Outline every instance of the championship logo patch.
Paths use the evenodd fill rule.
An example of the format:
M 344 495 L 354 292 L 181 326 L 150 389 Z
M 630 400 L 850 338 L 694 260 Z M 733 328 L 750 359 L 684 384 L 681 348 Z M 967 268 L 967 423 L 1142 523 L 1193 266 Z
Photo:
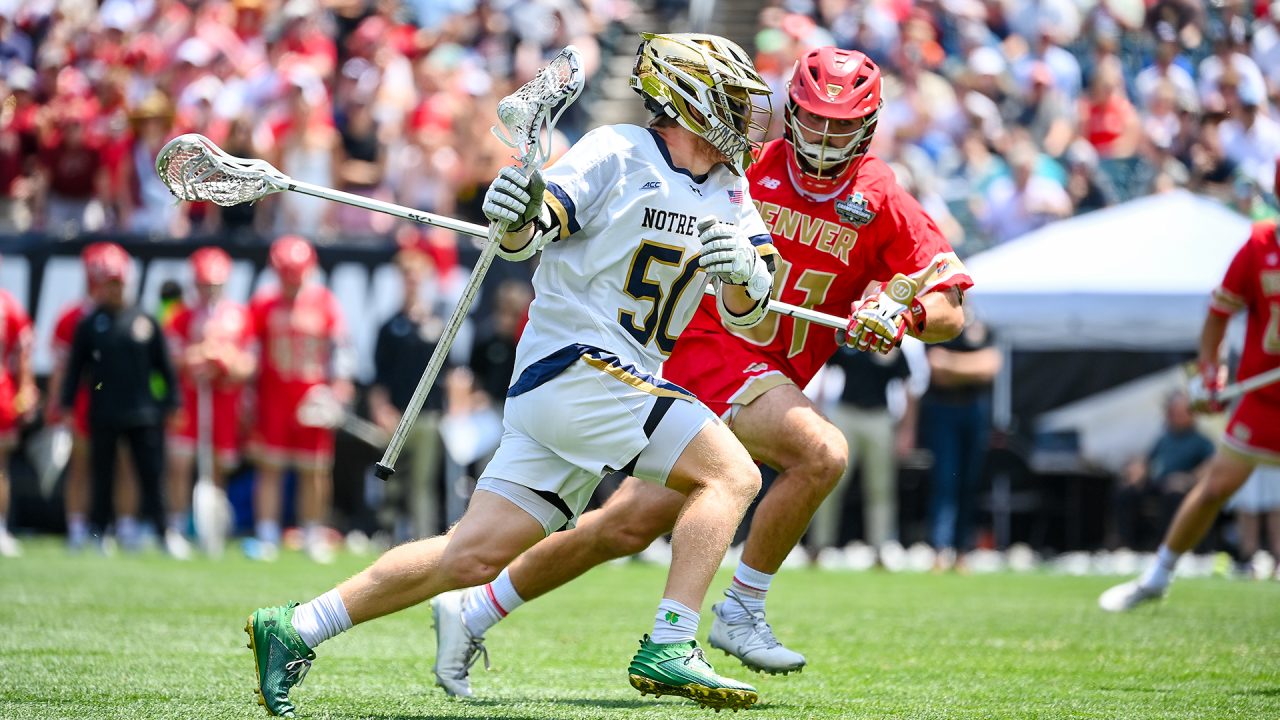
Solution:
M 834 203 L 837 215 L 842 222 L 858 227 L 863 227 L 873 220 L 876 214 L 867 209 L 868 202 L 861 192 L 856 192 L 844 200 L 839 200 Z
M 1238 439 L 1244 442 L 1250 442 L 1252 434 L 1251 429 L 1241 423 L 1236 423 L 1234 427 L 1231 430 L 1231 434 Z

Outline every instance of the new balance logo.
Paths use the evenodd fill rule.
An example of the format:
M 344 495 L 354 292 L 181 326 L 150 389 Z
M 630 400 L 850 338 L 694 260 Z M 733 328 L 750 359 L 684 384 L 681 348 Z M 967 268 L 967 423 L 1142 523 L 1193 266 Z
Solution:
M 743 372 L 744 374 L 748 374 L 765 370 L 768 367 L 766 363 L 762 362 L 757 362 L 747 367 Z
M 694 185 L 688 185 L 689 189 L 699 196 L 701 197 L 702 193 L 700 189 Z
M 758 181 L 758 184 L 769 189 L 777 189 L 782 182 L 769 176 L 765 176 Z
M 643 185 L 640 189 L 643 190 L 660 189 L 662 185 L 661 181 L 649 181 Z

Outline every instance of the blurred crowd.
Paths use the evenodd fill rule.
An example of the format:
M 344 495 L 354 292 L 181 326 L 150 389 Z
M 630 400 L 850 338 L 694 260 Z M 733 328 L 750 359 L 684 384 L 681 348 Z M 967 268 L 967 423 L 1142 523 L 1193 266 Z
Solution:
M 885 70 L 884 106 L 872 151 L 893 165 L 901 183 L 916 195 L 962 255 L 1010 239 L 1055 220 L 1176 187 L 1214 196 L 1256 220 L 1274 215 L 1275 158 L 1280 154 L 1280 131 L 1275 103 L 1280 93 L 1280 4 L 1239 0 L 1089 0 L 778 0 L 760 12 L 760 29 L 755 39 L 757 66 L 779 93 L 798 53 L 809 47 L 832 44 L 865 52 Z
M 512 0 L 501 2 L 398 0 L 105 0 L 0 0 L 0 99 L 0 232 L 43 231 L 60 237 L 86 231 L 115 231 L 171 238 L 214 233 L 267 238 L 290 232 L 320 241 L 342 236 L 389 235 L 393 229 L 386 217 L 297 195 L 271 197 L 257 204 L 223 209 L 202 204 L 177 206 L 152 169 L 159 150 L 171 138 L 188 131 L 204 134 L 233 155 L 265 159 L 296 179 L 466 219 L 479 219 L 478 198 L 510 153 L 488 133 L 497 100 L 533 76 L 549 57 L 571 42 L 582 49 L 589 74 L 599 65 L 601 43 L 619 15 L 627 13 L 628 0 Z M 559 127 L 570 141 L 583 132 L 586 115 L 581 107 L 571 110 Z

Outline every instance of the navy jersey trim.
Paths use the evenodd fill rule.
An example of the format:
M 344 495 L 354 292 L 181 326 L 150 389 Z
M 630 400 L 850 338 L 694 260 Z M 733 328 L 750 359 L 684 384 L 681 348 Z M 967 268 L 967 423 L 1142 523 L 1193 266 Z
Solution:
M 556 183 L 548 181 L 546 184 L 546 191 L 550 193 L 559 203 L 565 212 L 565 217 L 561 219 L 566 220 L 566 227 L 569 235 L 575 234 L 581 230 L 581 226 L 576 218 L 576 206 L 571 198 Z
M 698 184 L 704 183 L 709 178 L 709 173 L 696 176 L 686 169 L 675 167 L 664 139 L 655 131 L 651 127 L 648 130 L 663 158 L 671 170 L 686 176 Z
M 617 356 L 595 347 L 581 344 L 573 344 L 560 349 L 525 368 L 517 380 L 508 390 L 507 398 L 516 397 L 533 390 L 555 378 L 579 359 L 584 359 L 589 365 L 642 391 L 661 397 L 669 397 L 695 401 L 696 397 L 686 389 L 657 377 L 621 360 Z

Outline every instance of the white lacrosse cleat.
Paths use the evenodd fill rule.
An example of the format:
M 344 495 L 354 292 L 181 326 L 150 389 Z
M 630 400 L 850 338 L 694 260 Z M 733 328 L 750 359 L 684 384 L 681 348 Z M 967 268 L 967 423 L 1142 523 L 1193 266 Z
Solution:
M 330 543 L 323 539 L 318 539 L 308 543 L 305 549 L 307 556 L 314 562 L 324 565 L 332 564 L 336 558 L 336 554 L 334 549 Z
M 466 591 L 450 591 L 431 599 L 433 623 L 437 638 L 436 664 L 433 668 L 437 684 L 450 696 L 466 698 L 474 697 L 470 687 L 469 672 L 479 657 L 484 656 L 485 669 L 489 669 L 489 658 L 483 642 L 484 638 L 474 636 L 463 619 L 462 609 Z
M 23 552 L 21 543 L 11 534 L 6 529 L 0 532 L 0 557 L 16 558 L 21 556 Z
M 164 539 L 165 551 L 173 558 L 180 561 L 189 561 L 192 557 L 192 549 L 191 545 L 185 537 L 178 531 L 172 528 L 165 530 Z
M 807 662 L 804 656 L 786 648 L 775 637 L 763 613 L 747 613 L 746 617 L 740 616 L 731 620 L 725 620 L 726 606 L 729 602 L 736 602 L 746 610 L 740 598 L 731 590 L 725 590 L 728 601 L 712 605 L 714 619 L 709 637 L 709 645 L 739 659 L 744 666 L 752 670 L 773 675 L 800 672 Z
M 1164 598 L 1167 594 L 1167 589 L 1154 589 L 1143 586 L 1140 577 L 1113 587 L 1104 592 L 1099 598 L 1098 603 L 1102 610 L 1110 612 L 1123 612 L 1128 611 L 1145 602 Z

